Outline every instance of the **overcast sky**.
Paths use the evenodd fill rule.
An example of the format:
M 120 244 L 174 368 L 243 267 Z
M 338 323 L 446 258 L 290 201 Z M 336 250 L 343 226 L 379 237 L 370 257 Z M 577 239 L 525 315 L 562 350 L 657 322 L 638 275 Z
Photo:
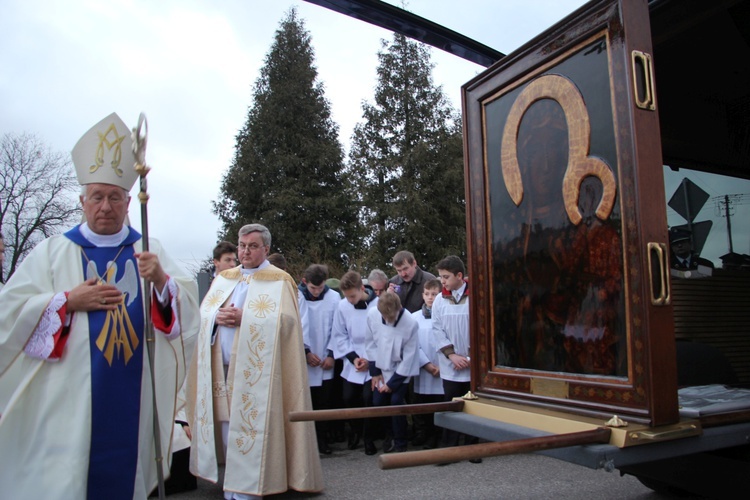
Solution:
M 362 100 L 372 100 L 380 40 L 393 37 L 390 32 L 299 0 L 121 0 L 113 3 L 90 0 L 4 0 L 0 20 L 0 133 L 34 133 L 54 150 L 69 152 L 83 132 L 115 110 L 130 127 L 135 125 L 141 110 L 149 117 L 148 163 L 153 167 L 149 177 L 149 231 L 188 269 L 211 254 L 221 224 L 211 210 L 211 202 L 218 199 L 221 178 L 233 156 L 236 132 L 243 126 L 252 96 L 252 89 L 282 18 L 295 5 L 312 38 L 316 64 L 345 147 L 360 116 Z M 585 3 L 580 0 L 408 0 L 407 9 L 505 53 L 511 52 Z M 484 68 L 432 48 L 435 83 L 442 86 L 456 108 L 460 108 L 460 87 Z M 131 205 L 132 224 L 141 228 L 136 200 Z

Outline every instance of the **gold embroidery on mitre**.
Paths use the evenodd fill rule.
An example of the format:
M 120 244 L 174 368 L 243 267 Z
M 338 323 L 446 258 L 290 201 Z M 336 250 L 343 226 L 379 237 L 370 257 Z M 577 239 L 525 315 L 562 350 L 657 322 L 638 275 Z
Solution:
M 248 303 L 247 308 L 254 311 L 257 318 L 265 318 L 268 313 L 275 311 L 277 306 L 275 301 L 267 294 L 260 294 L 257 299 L 250 300 Z
M 122 178 L 123 172 L 119 167 L 122 156 L 122 152 L 121 145 L 126 136 L 119 136 L 113 122 L 109 127 L 104 134 L 97 132 L 99 138 L 99 142 L 96 150 L 95 159 L 95 164 L 89 167 L 90 173 L 94 173 L 104 164 L 105 146 L 108 152 L 114 148 L 114 153 L 111 163 L 111 167 L 118 176 Z

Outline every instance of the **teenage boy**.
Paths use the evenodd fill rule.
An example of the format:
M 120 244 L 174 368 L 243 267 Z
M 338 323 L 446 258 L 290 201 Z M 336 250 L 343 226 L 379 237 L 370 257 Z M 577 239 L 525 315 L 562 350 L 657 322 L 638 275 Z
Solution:
M 463 262 L 458 256 L 447 256 L 436 265 L 443 288 L 442 293 L 436 297 L 432 307 L 433 337 L 436 348 L 439 352 L 440 374 L 443 383 L 444 400 L 448 401 L 465 394 L 471 389 L 469 353 L 469 294 L 468 283 L 465 279 L 465 267 Z M 445 429 L 443 436 L 443 447 L 458 445 L 460 433 Z M 464 440 L 466 444 L 478 443 L 478 438 L 466 435 Z M 471 460 L 477 464 L 481 459 Z
M 313 264 L 305 270 L 302 281 L 298 286 L 300 303 L 305 305 L 306 313 L 302 320 L 303 335 L 309 383 L 313 409 L 328 409 L 332 407 L 334 384 L 333 378 L 334 359 L 330 344 L 334 315 L 341 299 L 337 292 L 331 290 L 326 284 L 328 270 L 325 265 Z M 332 451 L 328 443 L 328 436 L 330 429 L 330 422 L 316 422 L 316 430 L 319 452 L 329 455 Z
M 331 345 L 336 359 L 343 358 L 343 368 L 341 374 L 343 381 L 342 399 L 347 409 L 372 405 L 372 393 L 368 368 L 369 363 L 366 355 L 365 344 L 368 309 L 377 307 L 378 298 L 369 286 L 364 285 L 360 274 L 355 271 L 349 271 L 342 276 L 339 286 L 344 298 L 339 303 L 334 315 Z M 374 455 L 377 451 L 373 440 L 371 419 L 352 419 L 349 421 L 351 432 L 348 443 L 348 448 L 354 450 L 358 445 L 361 437 L 364 441 L 366 455 Z
M 237 247 L 233 243 L 226 241 L 220 241 L 213 250 L 214 277 L 224 271 L 235 267 L 238 265 L 237 258 Z
M 421 309 L 411 314 L 419 326 L 419 360 L 420 368 L 419 375 L 413 379 L 414 398 L 413 402 L 418 404 L 433 403 L 443 401 L 443 388 L 440 374 L 438 353 L 433 342 L 432 327 L 432 307 L 436 297 L 441 293 L 442 285 L 439 279 L 432 279 L 425 283 L 422 295 L 424 303 Z M 415 435 L 412 443 L 416 446 L 424 445 L 425 449 L 436 448 L 441 434 L 441 429 L 435 426 L 433 414 L 419 414 L 413 416 Z
M 368 313 L 367 326 L 366 350 L 368 357 L 374 406 L 401 405 L 406 404 L 406 396 L 411 376 L 419 374 L 419 326 L 414 318 L 402 307 L 398 295 L 392 292 L 386 292 L 380 295 L 377 305 L 377 310 L 371 309 Z M 392 440 L 387 439 L 383 449 L 385 453 L 407 451 L 407 420 L 406 415 L 390 416 L 390 432 Z

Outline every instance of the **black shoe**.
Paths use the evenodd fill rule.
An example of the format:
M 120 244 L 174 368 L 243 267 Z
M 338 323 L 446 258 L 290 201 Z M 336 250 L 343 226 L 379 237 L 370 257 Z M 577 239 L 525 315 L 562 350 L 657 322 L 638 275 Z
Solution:
M 319 442 L 318 447 L 319 449 L 319 453 L 323 454 L 328 455 L 332 454 L 332 450 L 328 444 L 324 442 Z
M 482 458 L 476 458 L 474 459 L 470 459 L 469 462 L 472 463 L 476 464 L 480 464 L 484 461 L 483 460 Z
M 418 432 L 412 441 L 413 446 L 419 446 L 423 445 L 428 441 L 428 437 L 427 434 Z
M 360 437 L 358 433 L 353 433 L 349 435 L 348 442 L 348 448 L 349 450 L 353 450 L 357 448 L 359 444 L 360 440 Z
M 365 454 L 368 455 L 374 455 L 377 453 L 377 449 L 373 442 L 365 442 L 364 449 L 365 447 Z
M 383 443 L 382 447 L 384 452 L 388 453 L 392 451 L 393 451 L 394 445 L 394 444 L 392 436 L 388 435 L 383 439 Z M 391 451 L 386 451 L 389 450 Z
M 438 440 L 439 442 L 438 436 L 431 436 L 425 443 L 423 447 L 424 450 L 434 449 L 438 447 Z

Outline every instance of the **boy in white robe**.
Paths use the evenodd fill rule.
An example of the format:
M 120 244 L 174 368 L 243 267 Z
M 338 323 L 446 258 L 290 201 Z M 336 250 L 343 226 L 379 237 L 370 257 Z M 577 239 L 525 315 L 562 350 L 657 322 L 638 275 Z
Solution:
M 465 267 L 463 262 L 458 256 L 447 256 L 436 265 L 443 288 L 442 292 L 435 300 L 432 307 L 433 335 L 436 348 L 439 352 L 440 374 L 443 382 L 444 400 L 449 401 L 456 397 L 461 397 L 471 390 L 469 349 L 470 345 L 469 326 L 469 292 L 468 283 L 465 279 Z M 443 434 L 443 447 L 456 446 L 459 440 L 460 433 L 446 429 Z M 478 442 L 478 438 L 466 435 L 465 444 L 472 444 Z M 472 462 L 479 463 L 482 459 L 473 459 Z
M 372 405 L 372 393 L 368 368 L 368 361 L 365 348 L 366 330 L 366 321 L 368 310 L 376 307 L 378 299 L 371 287 L 364 285 L 360 274 L 355 271 L 349 271 L 342 276 L 339 286 L 345 298 L 340 301 L 335 314 L 332 335 L 332 345 L 336 359 L 343 359 L 343 368 L 341 374 L 343 381 L 342 399 L 347 408 L 367 407 Z M 374 428 L 378 421 L 366 418 L 349 420 L 351 432 L 348 443 L 348 449 L 356 449 L 361 437 L 364 441 L 366 455 L 374 455 L 377 451 L 374 441 Z
M 414 318 L 402 307 L 398 295 L 392 292 L 385 292 L 380 296 L 376 310 L 369 311 L 367 319 L 367 333 L 366 350 L 368 355 L 374 406 L 405 405 L 410 378 L 419 373 L 419 326 Z M 384 453 L 395 452 L 403 452 L 407 450 L 407 420 L 406 415 L 390 416 L 392 440 L 388 440 L 391 444 L 384 449 Z
M 333 401 L 334 379 L 334 361 L 331 340 L 333 317 L 341 299 L 337 292 L 330 289 L 326 284 L 329 269 L 324 265 L 314 264 L 306 268 L 302 282 L 298 287 L 298 299 L 301 305 L 305 305 L 306 313 L 302 319 L 302 325 L 309 384 L 313 409 L 330 409 Z M 331 429 L 330 422 L 322 421 L 315 423 L 319 452 L 325 454 L 332 454 L 327 435 Z
M 414 391 L 414 403 L 419 404 L 435 403 L 443 401 L 443 389 L 439 366 L 439 354 L 434 346 L 432 331 L 432 307 L 436 297 L 441 293 L 442 285 L 439 279 L 433 279 L 425 282 L 422 296 L 424 303 L 421 309 L 411 314 L 419 325 L 419 355 L 420 373 L 414 379 L 413 387 Z M 413 446 L 424 446 L 425 450 L 437 447 L 442 430 L 434 425 L 434 414 L 418 414 L 412 416 L 415 430 L 415 435 L 412 441 Z

